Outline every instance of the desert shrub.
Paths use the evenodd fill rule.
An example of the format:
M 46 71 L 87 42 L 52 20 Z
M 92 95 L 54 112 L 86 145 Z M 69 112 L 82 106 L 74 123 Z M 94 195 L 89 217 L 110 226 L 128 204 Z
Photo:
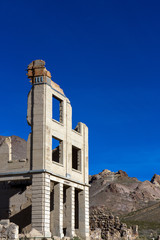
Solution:
M 72 240 L 80 240 L 80 238 L 76 236 L 77 237 L 73 237 Z

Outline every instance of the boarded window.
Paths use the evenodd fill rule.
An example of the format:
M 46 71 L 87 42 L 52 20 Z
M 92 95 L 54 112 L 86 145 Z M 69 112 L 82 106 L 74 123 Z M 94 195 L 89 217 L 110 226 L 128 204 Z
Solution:
M 77 148 L 74 146 L 72 146 L 72 167 L 73 169 L 81 171 L 81 150 Z
M 55 120 L 62 123 L 63 121 L 63 101 L 54 96 L 52 98 L 52 119 L 56 119 Z
M 61 163 L 62 165 L 63 161 L 63 141 L 57 139 L 53 137 L 52 138 L 52 161 L 59 163 Z

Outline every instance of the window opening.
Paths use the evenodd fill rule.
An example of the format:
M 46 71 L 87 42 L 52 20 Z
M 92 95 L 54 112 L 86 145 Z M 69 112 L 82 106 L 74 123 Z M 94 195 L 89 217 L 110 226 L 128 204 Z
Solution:
M 53 137 L 52 138 L 52 161 L 59 163 L 61 163 L 62 165 L 63 161 L 63 141 L 57 139 Z
M 59 99 L 54 96 L 52 98 L 52 119 L 56 119 L 55 120 L 62 123 L 63 121 L 63 101 Z
M 81 150 L 77 148 L 74 146 L 72 146 L 72 167 L 73 169 L 81 171 Z

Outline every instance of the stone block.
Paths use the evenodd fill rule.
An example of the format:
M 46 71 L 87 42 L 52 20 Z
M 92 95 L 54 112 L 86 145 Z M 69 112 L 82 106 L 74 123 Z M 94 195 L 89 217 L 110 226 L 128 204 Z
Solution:
M 1 219 L 0 222 L 1 225 L 7 225 L 7 227 L 10 223 L 9 219 Z

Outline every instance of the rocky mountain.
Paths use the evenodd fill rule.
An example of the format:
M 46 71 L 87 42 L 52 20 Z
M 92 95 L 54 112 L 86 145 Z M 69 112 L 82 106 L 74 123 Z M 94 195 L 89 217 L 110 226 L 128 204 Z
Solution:
M 90 176 L 90 182 L 91 186 L 90 191 L 90 207 L 98 207 L 102 206 L 106 208 L 110 211 L 119 215 L 123 215 L 152 205 L 160 201 L 160 176 L 156 175 L 155 174 L 151 181 L 147 181 L 141 182 L 136 178 L 132 178 L 127 175 L 128 174 L 121 170 L 115 173 L 108 170 L 105 170 L 100 173 L 92 176 Z

